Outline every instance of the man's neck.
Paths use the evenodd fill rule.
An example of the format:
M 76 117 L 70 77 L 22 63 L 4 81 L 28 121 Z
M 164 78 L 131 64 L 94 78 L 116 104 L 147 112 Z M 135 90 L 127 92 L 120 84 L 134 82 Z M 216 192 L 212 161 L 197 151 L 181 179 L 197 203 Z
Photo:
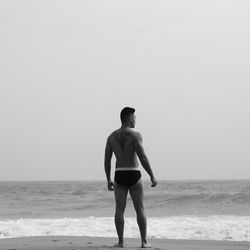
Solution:
M 121 128 L 124 129 L 130 129 L 131 127 L 127 124 L 125 123 L 121 125 Z

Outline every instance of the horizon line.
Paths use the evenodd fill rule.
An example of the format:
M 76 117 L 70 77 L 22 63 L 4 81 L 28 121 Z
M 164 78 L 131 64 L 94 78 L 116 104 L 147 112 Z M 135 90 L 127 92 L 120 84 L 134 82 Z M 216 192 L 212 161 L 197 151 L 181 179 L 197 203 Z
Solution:
M 8 179 L 10 180 L 0 180 L 0 182 L 106 182 L 106 180 L 104 179 L 50 179 L 48 180 L 44 179 L 40 179 L 42 180 L 37 179 L 31 180 L 33 179 L 25 180 L 18 180 L 12 179 L 14 180 Z M 157 180 L 158 182 L 163 181 L 245 181 L 250 180 L 250 176 L 249 178 L 213 178 L 207 179 L 203 178 L 185 179 L 159 179 Z M 145 179 L 142 181 L 150 182 L 150 180 L 149 179 Z

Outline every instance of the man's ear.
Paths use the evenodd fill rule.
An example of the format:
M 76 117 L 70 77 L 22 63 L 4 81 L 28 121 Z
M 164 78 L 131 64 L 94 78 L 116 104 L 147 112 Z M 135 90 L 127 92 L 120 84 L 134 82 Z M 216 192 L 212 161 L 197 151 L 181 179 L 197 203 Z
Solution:
M 132 119 L 132 117 L 130 117 L 129 120 L 129 126 L 131 127 L 133 122 Z

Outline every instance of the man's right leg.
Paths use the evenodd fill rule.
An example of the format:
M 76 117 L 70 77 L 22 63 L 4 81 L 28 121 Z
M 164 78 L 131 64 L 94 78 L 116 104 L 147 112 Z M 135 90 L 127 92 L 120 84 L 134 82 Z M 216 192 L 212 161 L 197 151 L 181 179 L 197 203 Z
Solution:
M 142 244 L 141 247 L 144 248 L 148 248 L 152 247 L 151 245 L 147 243 L 147 238 L 146 240 L 147 232 L 147 221 L 144 209 L 144 196 L 142 180 L 140 179 L 137 183 L 130 187 L 129 190 L 134 206 L 137 216 L 137 221 L 140 231 Z
M 123 241 L 124 223 L 124 211 L 125 211 L 127 195 L 128 191 L 128 187 L 120 185 L 115 182 L 114 185 L 114 191 L 116 204 L 115 217 L 115 223 L 118 236 L 119 240 L 118 247 L 123 247 Z

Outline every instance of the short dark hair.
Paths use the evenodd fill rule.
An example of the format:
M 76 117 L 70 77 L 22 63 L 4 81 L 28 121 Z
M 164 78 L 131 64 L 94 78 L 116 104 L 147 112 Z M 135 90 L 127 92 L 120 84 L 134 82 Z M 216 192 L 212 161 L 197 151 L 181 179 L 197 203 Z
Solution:
M 134 114 L 135 110 L 135 109 L 130 107 L 126 107 L 124 108 L 123 108 L 120 114 L 120 118 L 122 123 L 126 122 L 128 118 L 129 118 L 131 114 Z

